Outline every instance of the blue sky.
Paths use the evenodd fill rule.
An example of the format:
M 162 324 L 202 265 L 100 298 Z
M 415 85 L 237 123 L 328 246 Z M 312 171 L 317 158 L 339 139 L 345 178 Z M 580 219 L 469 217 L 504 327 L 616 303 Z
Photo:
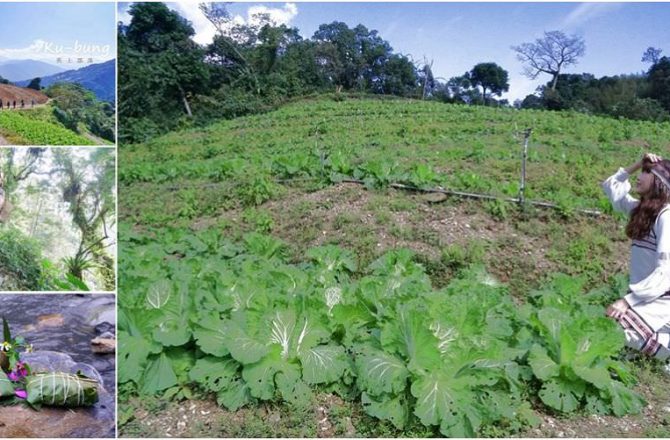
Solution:
M 86 62 L 90 56 L 96 63 L 115 58 L 116 50 L 116 20 L 114 3 L 36 3 L 0 2 L 0 59 L 33 59 L 57 65 L 57 57 L 84 57 Z
M 342 21 L 353 27 L 359 23 L 378 31 L 381 37 L 389 41 L 396 52 L 411 55 L 415 61 L 432 60 L 434 75 L 445 79 L 462 74 L 480 62 L 496 62 L 510 73 L 510 92 L 502 96 L 513 101 L 533 92 L 537 86 L 547 82 L 550 77 L 543 75 L 533 82 L 522 75 L 522 68 L 510 46 L 533 41 L 545 31 L 558 30 L 583 37 L 586 43 L 586 53 L 578 65 L 567 68 L 566 73 L 590 72 L 599 77 L 608 75 L 640 73 L 649 67 L 640 61 L 643 53 L 648 46 L 660 47 L 670 57 L 670 3 L 427 3 L 423 2 L 401 3 L 382 3 L 344 2 L 338 3 L 294 2 L 290 3 L 237 3 L 229 6 L 229 10 L 239 22 L 248 22 L 253 12 L 268 12 L 278 22 L 297 27 L 304 38 L 311 37 L 320 24 L 335 21 Z M 183 1 L 168 4 L 192 22 L 197 33 L 195 40 L 203 44 L 210 41 L 215 31 L 192 2 Z M 127 4 L 119 4 L 119 19 L 127 22 Z

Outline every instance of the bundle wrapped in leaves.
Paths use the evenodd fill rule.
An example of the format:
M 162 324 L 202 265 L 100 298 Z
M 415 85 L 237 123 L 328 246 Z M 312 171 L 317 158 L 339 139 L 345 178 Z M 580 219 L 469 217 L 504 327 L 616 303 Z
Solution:
M 15 392 L 14 387 L 12 383 L 4 372 L 0 370 L 0 398 L 5 397 L 14 396 Z
M 41 405 L 72 407 L 87 406 L 94 405 L 98 400 L 98 382 L 80 374 L 75 375 L 59 372 L 52 372 L 48 373 L 38 373 L 28 377 L 26 382 L 27 398 L 27 402 L 33 405 Z

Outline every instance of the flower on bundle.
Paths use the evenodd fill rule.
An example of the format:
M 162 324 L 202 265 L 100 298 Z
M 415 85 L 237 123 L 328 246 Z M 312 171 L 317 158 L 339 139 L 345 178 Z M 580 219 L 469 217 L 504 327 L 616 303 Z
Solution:
M 16 364 L 15 370 L 10 372 L 7 376 L 11 381 L 20 381 L 20 380 L 28 375 L 28 371 L 24 362 L 18 361 Z
M 27 392 L 26 390 L 22 390 L 18 389 L 20 390 L 15 390 L 15 395 L 20 398 L 22 399 L 26 399 L 27 397 Z
M 9 342 L 5 341 L 1 344 L 0 349 L 4 352 L 8 352 L 12 349 L 12 345 Z
M 26 353 L 32 353 L 34 350 L 33 344 L 29 344 L 26 348 Z
M 16 371 L 20 378 L 25 377 L 28 375 L 28 371 L 24 362 L 18 361 L 16 364 Z

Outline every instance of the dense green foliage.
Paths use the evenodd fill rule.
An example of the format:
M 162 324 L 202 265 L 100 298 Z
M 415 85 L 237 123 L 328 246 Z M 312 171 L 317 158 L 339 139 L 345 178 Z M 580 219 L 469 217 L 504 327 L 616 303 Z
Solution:
M 590 73 L 574 74 L 558 74 L 556 87 L 552 91 L 552 81 L 541 88 L 540 96 L 530 95 L 517 105 L 523 108 L 544 108 L 552 110 L 573 110 L 585 113 L 652 121 L 670 121 L 670 58 L 662 57 L 655 62 L 644 75 L 625 75 L 597 78 Z
M 94 142 L 85 137 L 81 136 L 59 124 L 36 119 L 33 119 L 30 115 L 31 110 L 25 110 L 21 111 L 6 111 L 0 112 L 0 130 L 6 136 L 10 137 L 13 144 L 43 145 L 93 145 Z
M 364 270 L 358 270 L 355 256 L 333 245 L 308 250 L 305 262 L 289 265 L 283 256 L 283 244 L 272 237 L 249 233 L 241 245 L 234 245 L 213 229 L 200 234 L 162 229 L 140 235 L 124 230 L 120 319 L 119 380 L 128 393 L 177 395 L 192 384 L 216 394 L 218 403 L 232 410 L 260 401 L 280 399 L 298 408 L 312 405 L 312 389 L 328 390 L 346 399 L 360 399 L 367 413 L 402 428 L 416 417 L 426 426 L 435 426 L 443 436 L 477 436 L 484 427 L 499 424 L 521 427 L 534 421 L 530 403 L 536 395 L 552 410 L 568 413 L 582 408 L 595 413 L 621 415 L 642 410 L 643 399 L 627 387 L 635 381 L 616 357 L 623 346 L 623 336 L 602 313 L 602 304 L 613 294 L 605 289 L 584 296 L 581 280 L 562 276 L 544 290 L 530 295 L 535 299 L 521 309 L 514 305 L 504 287 L 494 284 L 481 268 L 473 268 L 441 290 L 434 290 L 423 268 L 413 261 L 412 253 L 401 249 L 385 254 Z
M 641 409 L 642 399 L 630 389 L 634 380 L 618 359 L 623 342 L 617 326 L 603 317 L 604 304 L 621 293 L 622 286 L 586 287 L 583 279 L 612 274 L 603 262 L 617 233 L 614 221 L 599 229 L 576 218 L 561 224 L 558 216 L 522 221 L 513 232 L 524 236 L 547 221 L 546 230 L 559 230 L 550 253 L 572 277 L 557 276 L 540 290 L 525 286 L 515 292 L 523 307 L 512 300 L 508 286 L 495 284 L 483 269 L 470 266 L 483 260 L 477 252 L 452 243 L 435 259 L 402 251 L 380 252 L 377 235 L 367 234 L 361 221 L 347 219 L 348 200 L 318 200 L 319 205 L 305 203 L 315 189 L 327 190 L 345 177 L 364 180 L 386 217 L 408 204 L 405 220 L 413 216 L 426 234 L 425 211 L 419 211 L 403 193 L 393 198 L 386 189 L 393 181 L 508 196 L 517 196 L 521 129 L 533 127 L 528 166 L 528 198 L 554 201 L 568 218 L 577 206 L 610 209 L 597 183 L 648 149 L 656 151 L 667 146 L 670 124 L 611 119 L 580 114 L 451 105 L 422 101 L 339 94 L 295 102 L 271 112 L 216 123 L 205 128 L 180 130 L 139 145 L 122 146 L 118 178 L 124 195 L 120 202 L 121 232 L 119 345 L 121 397 L 154 395 L 178 400 L 213 393 L 220 404 L 232 410 L 269 400 L 293 406 L 309 405 L 316 392 L 337 393 L 372 416 L 404 429 L 426 425 L 430 435 L 459 436 L 517 432 L 533 422 L 535 412 L 633 414 Z M 276 211 L 295 217 L 296 236 L 326 234 L 324 224 L 310 225 L 311 208 L 322 205 L 335 217 L 333 223 L 353 222 L 357 228 L 329 231 L 328 243 L 343 243 L 341 247 L 285 244 L 275 238 L 282 233 Z M 495 262 L 544 276 L 525 251 L 520 257 Z M 482 205 L 505 224 L 513 215 L 514 206 L 502 203 Z M 495 237 L 498 246 L 513 248 L 520 238 Z M 369 241 L 376 254 L 359 254 L 357 244 Z M 383 362 L 389 367 L 383 376 L 368 374 Z M 285 338 L 272 335 L 272 324 L 283 325 Z M 304 325 L 318 324 L 298 343 Z M 405 226 L 390 224 L 383 231 L 389 235 Z M 313 367 L 319 358 L 330 366 Z M 300 178 L 313 183 L 299 187 Z M 587 232 L 570 235 L 578 227 Z M 451 270 L 449 277 L 435 272 Z
M 200 45 L 193 41 L 194 29 L 188 21 L 161 3 L 134 3 L 130 8 L 131 22 L 119 25 L 119 102 L 120 138 L 123 143 L 142 142 L 168 131 L 189 126 L 204 126 L 214 121 L 267 111 L 295 98 L 328 92 L 354 92 L 428 99 L 444 102 L 509 106 L 506 100 L 496 101 L 493 96 L 509 90 L 507 70 L 493 63 L 472 61 L 473 69 L 463 75 L 445 80 L 436 79 L 427 60 L 413 62 L 410 57 L 394 52 L 390 42 L 362 24 L 351 27 L 342 22 L 323 23 L 310 38 L 301 35 L 298 29 L 275 23 L 269 16 L 261 14 L 251 21 L 258 24 L 237 25 L 223 3 L 201 5 L 202 12 L 218 31 L 210 44 Z M 667 58 L 659 58 L 645 75 L 629 77 L 607 77 L 597 80 L 591 74 L 566 75 L 560 70 L 572 63 L 564 60 L 560 67 L 551 67 L 552 79 L 543 89 L 541 96 L 529 95 L 518 107 L 566 110 L 643 120 L 660 121 L 669 119 Z M 583 55 L 583 39 L 576 37 L 568 37 L 559 32 L 548 32 L 545 37 L 575 46 L 570 53 L 575 60 Z
M 125 215 L 143 223 L 159 224 L 179 218 L 193 218 L 217 213 L 236 206 L 257 205 L 282 193 L 276 179 L 312 178 L 327 184 L 347 177 L 366 180 L 369 186 L 382 187 L 394 182 L 515 197 L 518 192 L 520 139 L 516 130 L 523 127 L 533 127 L 529 157 L 527 198 L 558 203 L 567 215 L 577 208 L 611 209 L 597 183 L 637 153 L 636 143 L 658 150 L 668 143 L 670 125 L 640 121 L 618 120 L 575 114 L 459 106 L 420 101 L 359 99 L 340 101 L 323 99 L 292 104 L 266 115 L 246 117 L 214 124 L 205 129 L 176 132 L 144 144 L 123 147 L 119 177 L 124 193 Z
M 75 83 L 57 83 L 48 87 L 45 92 L 53 101 L 53 111 L 58 121 L 74 132 L 80 132 L 80 125 L 84 126 L 85 130 L 110 142 L 115 142 L 115 110 L 112 104 L 96 99 L 94 93 Z
M 89 290 L 88 284 L 97 290 L 113 291 L 115 287 L 114 250 L 108 249 L 113 242 L 115 220 L 115 151 L 108 148 L 92 149 L 84 147 L 80 149 L 46 148 L 0 148 L 0 185 L 5 199 L 0 226 L 7 235 L 7 243 L 0 243 L 6 261 L 0 261 L 0 278 L 3 271 L 9 272 L 8 281 L 0 279 L 0 290 Z M 27 277 L 29 284 L 20 281 Z
M 233 21 L 222 4 L 212 6 L 206 12 L 219 31 L 210 45 L 203 47 L 192 41 L 193 28 L 186 20 L 160 3 L 136 3 L 128 10 L 133 20 L 119 28 L 119 97 L 120 139 L 124 142 L 137 142 L 186 124 L 204 124 L 223 118 L 230 118 L 271 108 L 289 98 L 319 92 L 338 90 L 421 97 L 423 89 L 425 73 L 417 68 L 406 56 L 394 53 L 389 43 L 376 33 L 362 25 L 351 28 L 341 22 L 322 24 L 311 39 L 302 38 L 297 29 L 275 24 L 269 17 L 259 16 L 260 26 L 231 26 L 229 30 L 224 25 Z
M 25 236 L 17 229 L 0 227 L 0 277 L 9 278 L 7 285 L 11 285 L 12 290 L 26 290 L 31 291 L 44 290 L 48 285 L 48 281 L 46 277 L 40 252 L 37 243 Z

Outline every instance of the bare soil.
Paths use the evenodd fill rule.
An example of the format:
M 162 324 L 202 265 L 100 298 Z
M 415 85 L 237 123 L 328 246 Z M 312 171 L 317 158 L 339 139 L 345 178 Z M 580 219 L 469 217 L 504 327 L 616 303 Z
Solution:
M 19 87 L 7 84 L 0 84 L 0 98 L 3 103 L 3 109 L 7 110 L 7 101 L 11 102 L 16 101 L 17 105 L 16 107 L 18 110 L 22 98 L 25 103 L 25 108 L 30 108 L 31 101 L 35 100 L 36 104 L 44 104 L 49 100 L 48 96 L 41 92 L 33 89 Z

